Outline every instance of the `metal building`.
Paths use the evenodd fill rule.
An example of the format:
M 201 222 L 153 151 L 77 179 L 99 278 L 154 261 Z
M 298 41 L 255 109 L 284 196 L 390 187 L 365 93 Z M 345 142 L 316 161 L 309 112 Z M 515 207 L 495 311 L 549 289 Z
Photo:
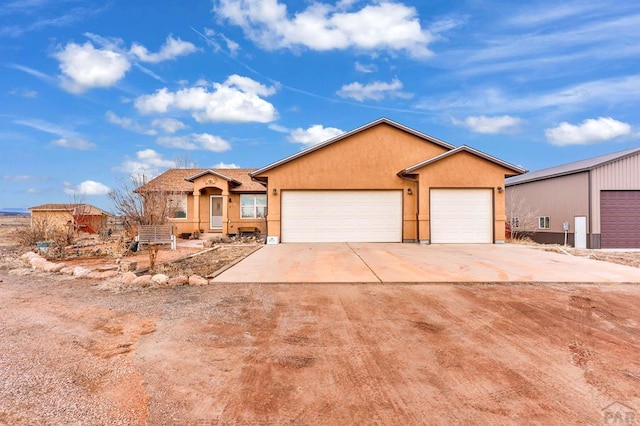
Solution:
M 563 243 L 584 248 L 640 248 L 640 147 L 523 174 L 506 180 L 507 209 L 507 220 L 514 232 L 528 225 L 528 229 L 523 231 L 536 241 L 543 243 Z

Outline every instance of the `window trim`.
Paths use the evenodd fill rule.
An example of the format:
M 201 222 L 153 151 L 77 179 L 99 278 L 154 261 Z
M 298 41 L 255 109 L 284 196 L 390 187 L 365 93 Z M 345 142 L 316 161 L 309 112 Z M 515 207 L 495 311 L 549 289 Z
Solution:
M 538 229 L 550 229 L 550 217 L 548 216 L 539 216 L 538 219 Z
M 267 210 L 267 198 L 266 194 L 257 193 L 255 194 L 240 194 L 240 220 L 262 220 L 266 218 Z M 243 215 L 243 208 L 252 206 L 253 210 L 253 216 L 247 217 Z M 243 196 L 246 200 L 246 197 L 252 197 L 253 205 L 243 204 Z M 258 197 L 264 197 L 264 204 L 258 204 Z M 263 209 L 263 216 L 258 216 L 258 211 L 259 207 Z

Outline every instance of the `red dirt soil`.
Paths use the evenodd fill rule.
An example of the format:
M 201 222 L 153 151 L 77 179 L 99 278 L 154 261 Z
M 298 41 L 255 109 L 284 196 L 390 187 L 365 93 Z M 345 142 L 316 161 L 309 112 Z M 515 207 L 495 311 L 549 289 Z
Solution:
M 601 424 L 604 420 L 604 408 L 615 401 L 640 411 L 640 310 L 640 286 L 630 285 L 219 285 L 153 290 L 116 294 L 98 290 L 95 282 L 48 275 L 16 276 L 0 271 L 0 424 L 330 424 Z

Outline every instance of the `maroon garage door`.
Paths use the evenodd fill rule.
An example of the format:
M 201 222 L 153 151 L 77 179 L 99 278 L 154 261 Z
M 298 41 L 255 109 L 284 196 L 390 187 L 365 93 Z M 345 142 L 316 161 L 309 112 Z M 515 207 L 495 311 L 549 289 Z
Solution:
M 601 191 L 600 209 L 601 211 L 601 248 L 640 248 L 640 191 Z

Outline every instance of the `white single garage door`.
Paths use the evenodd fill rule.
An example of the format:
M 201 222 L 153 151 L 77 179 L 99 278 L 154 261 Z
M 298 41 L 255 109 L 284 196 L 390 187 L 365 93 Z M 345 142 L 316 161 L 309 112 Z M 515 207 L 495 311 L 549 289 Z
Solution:
M 493 222 L 492 193 L 491 189 L 430 189 L 430 209 L 431 243 L 493 243 Z
M 283 190 L 281 194 L 281 242 L 402 242 L 402 190 L 359 190 L 347 191 L 337 190 L 291 191 Z

